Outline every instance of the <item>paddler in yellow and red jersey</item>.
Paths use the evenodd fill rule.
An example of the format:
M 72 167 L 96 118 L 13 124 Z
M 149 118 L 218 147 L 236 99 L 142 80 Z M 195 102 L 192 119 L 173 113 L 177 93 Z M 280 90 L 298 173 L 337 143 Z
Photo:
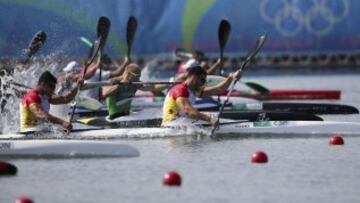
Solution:
M 75 87 L 70 90 L 67 94 L 63 95 L 57 95 L 54 93 L 57 82 L 56 77 L 46 70 L 40 77 L 36 86 L 25 94 L 21 102 L 20 112 L 21 126 L 21 132 L 41 131 L 49 127 L 45 124 L 48 122 L 60 125 L 69 131 L 72 127 L 71 123 L 61 118 L 54 116 L 49 113 L 50 104 L 64 104 L 68 103 L 72 101 L 76 95 L 79 86 L 81 82 L 79 81 Z
M 221 93 L 227 90 L 233 80 L 240 78 L 241 74 L 240 70 L 230 74 L 225 80 L 213 86 L 205 86 L 206 78 L 207 74 L 205 70 L 200 66 L 196 62 L 192 66 L 186 69 L 184 81 L 180 84 L 174 86 L 169 90 L 164 102 L 163 109 L 163 113 L 162 126 L 171 126 L 177 123 L 179 119 L 184 120 L 202 120 L 207 122 L 212 125 L 217 125 L 217 119 L 209 117 L 210 116 L 200 112 L 196 109 L 193 106 L 197 97 L 202 97 L 216 95 Z

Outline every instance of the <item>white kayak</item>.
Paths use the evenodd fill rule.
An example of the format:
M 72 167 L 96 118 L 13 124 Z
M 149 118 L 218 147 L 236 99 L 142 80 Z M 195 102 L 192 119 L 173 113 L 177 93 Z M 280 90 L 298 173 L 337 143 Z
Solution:
M 75 158 L 84 157 L 136 157 L 140 154 L 138 150 L 130 145 L 111 142 L 92 140 L 61 140 L 53 139 L 51 140 L 4 140 L 0 141 L 0 157 L 14 157 L 18 158 L 35 157 L 47 158 L 60 157 L 71 157 Z
M 326 121 L 262 121 L 258 122 L 236 121 L 231 121 L 227 120 L 222 122 L 215 134 L 224 137 L 246 137 L 250 135 L 257 135 L 265 137 L 269 136 L 274 137 L 278 136 L 283 137 L 309 136 L 326 135 L 337 133 L 343 135 L 360 135 L 360 123 L 348 122 Z M 202 125 L 199 124 L 195 125 L 185 125 L 177 127 L 147 127 L 104 129 L 82 130 L 83 131 L 72 132 L 69 136 L 63 135 L 66 139 L 106 139 L 129 138 L 152 138 L 171 137 L 191 135 L 201 135 L 208 136 L 210 133 L 211 127 L 205 127 Z M 0 135 L 0 139 L 35 139 L 39 138 L 44 139 L 59 138 L 59 134 L 44 134 L 46 135 L 22 134 L 15 133 L 13 134 L 8 134 Z

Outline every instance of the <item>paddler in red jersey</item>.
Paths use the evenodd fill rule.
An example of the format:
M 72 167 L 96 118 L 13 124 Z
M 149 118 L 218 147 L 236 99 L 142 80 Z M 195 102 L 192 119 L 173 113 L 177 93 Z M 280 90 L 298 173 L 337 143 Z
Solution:
M 49 114 L 50 104 L 64 104 L 68 103 L 72 101 L 76 95 L 78 87 L 80 84 L 80 82 L 77 83 L 76 87 L 72 88 L 67 94 L 63 95 L 58 95 L 54 94 L 55 88 L 56 88 L 57 80 L 54 75 L 47 71 L 45 71 L 40 77 L 36 86 L 31 90 L 25 94 L 22 100 L 21 105 L 20 111 L 21 127 L 21 132 L 26 132 L 41 131 L 47 128 L 46 122 L 48 122 L 60 125 L 69 131 L 72 127 L 71 123 L 65 120 Z
M 202 120 L 207 122 L 212 125 L 217 125 L 217 118 L 211 118 L 210 116 L 200 112 L 196 109 L 193 106 L 197 97 L 202 97 L 216 95 L 225 92 L 233 80 L 241 77 L 241 73 L 240 70 L 230 74 L 225 80 L 213 86 L 205 86 L 206 78 L 207 74 L 203 68 L 196 63 L 194 63 L 192 67 L 187 68 L 185 74 L 185 80 L 180 84 L 173 86 L 169 91 L 165 99 L 163 107 L 163 113 L 162 126 L 171 126 L 175 125 L 179 120 L 177 119 L 186 120 Z

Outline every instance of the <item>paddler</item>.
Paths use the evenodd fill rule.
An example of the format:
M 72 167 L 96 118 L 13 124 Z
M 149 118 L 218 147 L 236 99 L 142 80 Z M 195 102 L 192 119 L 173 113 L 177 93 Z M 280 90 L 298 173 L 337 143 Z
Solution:
M 220 58 L 210 67 L 206 61 L 204 61 L 202 52 L 198 51 L 194 51 L 196 52 L 193 52 L 193 58 L 191 58 L 184 62 L 179 65 L 178 71 L 176 75 L 169 80 L 172 82 L 184 82 L 187 76 L 187 74 L 186 70 L 191 67 L 196 66 L 200 66 L 207 74 L 208 75 L 214 74 L 215 71 L 221 66 L 222 66 L 223 62 Z M 160 95 L 159 91 L 160 92 L 164 90 L 169 87 L 166 85 L 159 85 L 156 89 L 158 90 L 154 91 L 153 90 L 154 95 Z
M 180 63 L 178 69 L 178 74 L 180 74 L 185 73 L 187 68 L 188 68 L 189 64 L 191 64 L 195 62 L 200 64 L 199 65 L 207 72 L 208 75 L 215 74 L 215 73 L 220 66 L 221 66 L 223 62 L 219 59 L 211 66 L 209 65 L 208 61 L 203 52 L 199 50 L 196 50 L 191 53 L 191 58 L 188 59 Z
M 96 67 L 96 70 L 91 70 L 93 71 L 89 73 L 85 79 L 85 83 L 86 82 L 105 81 L 115 77 L 117 77 L 123 74 L 126 65 L 130 64 L 129 59 L 125 58 L 122 64 L 114 69 L 112 69 L 112 61 L 108 55 L 105 54 L 99 58 L 101 58 L 100 62 L 101 61 L 100 65 Z M 89 97 L 95 99 L 99 101 L 105 99 L 101 97 L 101 88 L 92 88 L 92 89 L 81 91 L 80 94 L 81 97 Z
M 133 98 L 137 90 L 149 91 L 156 90 L 159 85 L 144 85 L 140 84 L 140 85 L 131 84 L 131 82 L 139 82 L 140 77 L 141 73 L 140 67 L 135 63 L 131 63 L 128 65 L 126 65 L 125 70 L 122 76 L 112 79 L 112 83 L 115 85 L 107 86 L 103 87 L 102 92 L 102 97 L 105 98 L 106 103 L 108 110 L 108 118 L 111 120 L 118 118 L 122 116 L 129 115 L 131 107 L 132 98 Z M 120 82 L 121 84 L 116 84 Z M 128 83 L 130 84 L 123 84 Z
M 176 125 L 178 119 L 201 120 L 205 121 L 212 125 L 217 125 L 217 119 L 205 114 L 200 112 L 195 108 L 193 106 L 197 97 L 202 97 L 216 95 L 225 92 L 233 80 L 241 77 L 241 73 L 240 70 L 230 74 L 227 78 L 218 84 L 213 86 L 205 86 L 206 78 L 207 74 L 205 70 L 198 64 L 194 62 L 193 66 L 187 68 L 185 74 L 184 82 L 180 84 L 173 86 L 169 91 L 165 99 L 163 107 L 163 113 L 162 126 L 169 126 Z
M 54 92 L 56 87 L 57 81 L 56 77 L 46 70 L 40 77 L 36 86 L 25 94 L 22 100 L 21 105 L 20 111 L 21 127 L 21 132 L 38 131 L 42 131 L 48 127 L 47 122 L 60 125 L 67 130 L 71 130 L 72 126 L 69 122 L 61 118 L 54 116 L 49 113 L 50 104 L 66 104 L 72 101 L 76 95 L 78 87 L 80 84 L 80 80 L 77 84 L 76 87 L 72 88 L 67 94 L 63 95 L 56 95 Z
M 112 61 L 108 55 L 104 54 L 103 56 L 99 56 L 96 61 L 89 66 L 84 76 L 85 83 L 86 82 L 105 81 L 115 77 L 117 77 L 124 73 L 125 66 L 129 64 L 129 61 L 126 57 L 121 65 L 117 65 L 115 69 L 112 69 Z M 74 74 L 68 76 L 67 78 L 71 81 L 77 81 L 83 77 L 84 68 L 80 68 L 80 72 L 78 72 L 78 68 L 74 69 L 74 68 L 70 69 L 69 66 L 74 65 L 71 61 L 63 70 L 66 74 L 70 70 L 76 70 Z M 101 97 L 100 88 L 94 88 L 86 90 L 80 92 L 80 97 L 89 97 L 95 99 L 99 101 L 103 99 Z M 100 70 L 101 67 L 101 72 Z

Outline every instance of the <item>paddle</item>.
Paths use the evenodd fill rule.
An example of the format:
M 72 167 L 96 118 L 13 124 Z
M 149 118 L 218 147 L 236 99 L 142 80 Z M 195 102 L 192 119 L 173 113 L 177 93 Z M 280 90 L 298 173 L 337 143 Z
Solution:
M 232 121 L 220 123 L 219 124 L 218 126 L 227 125 L 242 123 L 250 122 L 252 121 L 246 120 L 242 120 L 238 121 Z M 198 126 L 206 127 L 210 127 L 212 125 L 208 123 L 203 123 L 205 124 L 199 124 Z
M 267 35 L 265 34 L 263 34 L 257 41 L 255 45 L 251 51 L 248 54 L 245 60 L 242 64 L 239 70 L 242 71 L 247 64 L 252 60 L 263 45 L 266 39 Z M 228 91 L 228 92 L 227 96 L 220 109 L 217 118 L 218 122 L 223 111 L 225 106 L 227 103 L 235 85 L 239 79 L 237 79 L 233 81 L 232 82 Z M 210 136 L 213 137 L 214 137 L 214 133 L 218 126 L 218 125 L 212 128 Z
M 25 64 L 29 63 L 29 61 L 38 51 L 44 44 L 47 38 L 47 36 L 45 32 L 43 31 L 37 31 L 39 32 L 35 33 L 31 40 L 26 49 L 24 49 L 23 54 L 24 54 L 26 58 L 24 59 L 23 59 L 22 63 Z M 31 89 L 31 87 L 12 81 L 10 81 L 10 83 L 19 87 L 25 88 L 27 89 Z
M 244 82 L 245 86 L 246 84 L 247 86 L 261 94 L 269 94 L 270 92 L 270 90 L 262 85 L 259 84 L 254 82 Z
M 223 55 L 224 49 L 228 40 L 230 34 L 231 28 L 231 27 L 230 23 L 226 20 L 222 20 L 220 23 L 218 30 L 218 38 L 220 50 L 220 60 L 222 63 L 223 59 Z M 219 70 L 219 75 L 223 74 L 222 73 L 222 70 L 223 66 L 221 63 Z
M 109 29 L 110 31 L 111 24 L 110 20 L 106 17 L 104 16 L 102 16 L 99 18 L 99 22 L 97 28 L 97 37 L 100 41 L 100 50 L 102 51 L 106 43 L 106 42 L 108 35 Z
M 97 28 L 97 36 L 99 40 L 100 38 L 100 45 L 99 56 L 101 57 L 100 59 L 100 61 L 103 56 L 103 50 L 106 43 L 107 38 L 108 34 L 107 32 L 108 32 L 111 26 L 110 20 L 109 19 L 105 17 L 100 17 L 103 19 L 99 19 L 104 23 L 99 24 Z M 98 80 L 101 81 L 102 79 L 102 63 L 99 68 L 99 76 Z M 99 88 L 98 93 L 98 97 L 100 100 L 102 93 L 102 92 L 101 88 Z
M 45 32 L 43 31 L 38 31 L 33 37 L 27 48 L 24 51 L 24 53 L 27 57 L 27 59 L 30 59 L 44 44 L 47 38 L 47 36 Z
M 31 89 L 32 88 L 26 85 L 21 84 L 16 82 L 11 82 L 13 85 L 27 89 Z
M 130 59 L 130 55 L 133 42 L 134 38 L 137 28 L 137 21 L 135 17 L 134 16 L 130 16 L 128 20 L 127 27 L 126 39 L 127 43 L 127 58 Z
M 24 49 L 22 53 L 25 57 L 26 58 L 19 61 L 24 66 L 29 63 L 30 60 L 39 49 L 43 46 L 45 42 L 47 37 L 46 33 L 42 31 L 38 31 L 32 38 L 26 49 Z M 0 92 L 0 112 L 1 114 L 4 110 L 7 103 L 7 99 L 14 95 L 7 93 L 6 94 L 6 90 L 8 86 L 9 86 L 16 91 L 19 91 L 15 88 L 10 86 L 10 84 L 29 89 L 31 89 L 31 88 L 27 86 L 13 81 L 13 77 L 7 81 L 2 80 L 1 82 L 2 82 L 0 86 L 1 91 Z M 8 72 L 4 69 L 6 74 L 12 75 L 13 74 L 13 70 L 12 70 Z
M 94 42 L 87 60 L 85 66 L 82 77 L 83 78 L 88 68 L 94 61 L 102 47 L 104 47 L 104 44 L 106 41 L 107 36 L 109 32 L 110 26 L 110 22 L 108 18 L 103 16 L 99 18 L 98 23 L 97 30 L 97 34 L 98 38 Z M 78 93 L 76 96 L 75 103 L 74 107 L 73 107 L 69 122 L 72 123 L 77 104 L 76 99 L 77 101 Z M 79 91 L 81 87 L 79 87 L 78 91 L 79 93 Z M 68 131 L 68 135 L 70 132 L 71 131 Z
M 222 20 L 219 25 L 218 32 L 218 38 L 220 50 L 220 62 L 219 73 L 220 77 L 222 75 L 223 63 L 223 55 L 224 49 L 228 40 L 230 34 L 231 28 L 231 27 L 230 23 L 226 20 Z M 218 101 L 220 101 L 220 96 L 218 96 Z
M 163 85 L 167 85 L 171 86 L 175 84 L 179 84 L 176 82 L 140 82 L 142 81 L 136 82 L 122 82 L 118 81 L 114 82 L 110 81 L 97 81 L 95 82 L 86 82 L 82 85 L 81 90 L 85 90 L 99 87 L 106 86 L 114 85 L 118 84 L 131 85 L 155 85 L 159 84 Z

